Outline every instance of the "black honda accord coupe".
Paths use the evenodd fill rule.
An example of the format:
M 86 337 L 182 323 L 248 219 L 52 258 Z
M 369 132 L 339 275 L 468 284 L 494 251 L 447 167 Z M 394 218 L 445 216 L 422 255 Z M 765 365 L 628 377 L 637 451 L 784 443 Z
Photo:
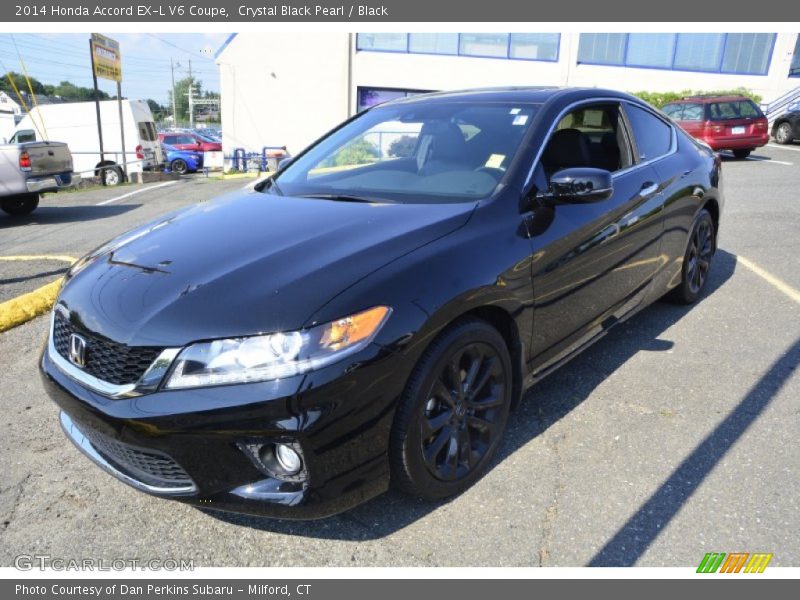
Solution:
M 284 518 L 317 518 L 343 511 L 394 486 L 425 500 L 454 496 L 475 482 L 490 464 L 523 391 L 641 309 L 664 295 L 689 304 L 701 295 L 715 250 L 723 201 L 720 158 L 650 106 L 627 94 L 599 89 L 509 88 L 428 94 L 384 104 L 352 117 L 254 187 L 171 214 L 114 239 L 71 267 L 55 306 L 41 367 L 46 388 L 61 409 L 60 420 L 67 437 L 98 466 L 138 490 L 204 507 Z

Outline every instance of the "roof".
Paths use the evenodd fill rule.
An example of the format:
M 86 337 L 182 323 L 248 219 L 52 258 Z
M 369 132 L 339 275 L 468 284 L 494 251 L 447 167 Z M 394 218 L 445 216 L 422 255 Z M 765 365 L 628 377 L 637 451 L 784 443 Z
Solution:
M 703 94 L 696 95 L 686 96 L 680 99 L 674 101 L 670 101 L 669 104 L 679 103 L 683 102 L 702 103 L 748 100 L 752 100 L 745 95 L 725 95 Z
M 557 87 L 505 87 L 485 88 L 439 92 L 420 94 L 387 102 L 383 105 L 406 104 L 421 102 L 455 101 L 466 100 L 477 102 L 502 102 L 540 104 L 555 98 L 561 98 L 567 100 L 579 100 L 598 96 L 625 99 L 635 99 L 630 95 L 619 91 L 597 88 Z

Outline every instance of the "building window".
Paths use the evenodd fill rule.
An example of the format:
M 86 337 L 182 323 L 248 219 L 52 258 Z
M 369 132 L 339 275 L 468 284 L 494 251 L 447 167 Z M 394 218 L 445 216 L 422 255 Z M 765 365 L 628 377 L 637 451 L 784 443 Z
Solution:
M 587 33 L 580 35 L 578 59 L 579 63 L 618 65 L 624 65 L 626 34 L 606 33 Z
M 629 34 L 627 48 L 627 65 L 632 66 L 663 68 L 670 68 L 672 65 L 676 34 Z
M 509 34 L 495 33 L 460 33 L 459 53 L 468 56 L 506 58 L 508 55 Z
M 457 55 L 475 57 L 557 62 L 559 57 L 560 33 L 411 33 L 407 34 L 383 33 L 358 33 L 356 47 L 358 51 L 394 52 L 420 54 Z
M 551 61 L 558 61 L 559 49 L 560 35 L 555 33 L 510 33 L 509 58 L 517 59 Z
M 692 33 L 670 34 L 653 33 L 641 34 L 621 34 L 589 33 L 580 35 L 578 63 L 634 67 L 759 75 L 767 75 L 776 34 L 766 33 L 696 34 Z
M 792 61 L 790 66 L 789 77 L 800 77 L 800 33 L 798 36 L 795 47 Z
M 769 62 L 772 50 L 773 34 L 757 34 L 737 33 L 735 34 L 727 34 L 727 38 L 725 48 L 722 65 L 722 71 L 728 73 L 766 74 L 769 67 Z
M 456 33 L 411 33 L 409 36 L 409 52 L 416 53 L 454 55 L 458 54 L 459 46 L 459 35 Z
M 724 34 L 712 33 L 687 33 L 677 35 L 675 58 L 673 65 L 675 69 L 697 71 L 715 71 L 720 63 L 724 42 Z
M 427 90 L 418 90 L 402 89 L 384 88 L 358 87 L 357 92 L 358 108 L 358 112 L 385 102 L 402 98 L 408 97 L 427 92 Z
M 357 36 L 357 50 L 387 51 L 392 52 L 407 52 L 407 47 L 408 43 L 407 34 L 401 33 L 359 33 Z

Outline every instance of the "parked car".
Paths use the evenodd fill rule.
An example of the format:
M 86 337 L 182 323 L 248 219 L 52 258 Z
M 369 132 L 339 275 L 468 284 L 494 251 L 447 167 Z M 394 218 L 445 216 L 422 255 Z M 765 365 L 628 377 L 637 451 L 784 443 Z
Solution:
M 92 176 L 101 177 L 104 185 L 117 185 L 124 182 L 119 107 L 117 100 L 100 101 L 104 154 L 101 158 L 95 102 L 83 102 L 41 105 L 33 108 L 18 124 L 12 142 L 42 140 L 40 133 L 68 144 L 73 156 L 75 171 L 86 177 Z M 128 174 L 159 169 L 163 162 L 152 114 L 147 103 L 141 100 L 122 100 L 123 123 Z
M 692 96 L 665 105 L 662 110 L 682 127 L 688 133 L 707 144 L 714 150 L 731 150 L 736 158 L 744 159 L 755 149 L 769 143 L 768 121 L 761 110 L 752 100 L 743 96 Z
M 203 165 L 203 157 L 202 153 L 183 150 L 174 147 L 167 144 L 162 144 L 162 151 L 165 157 L 165 164 L 171 171 L 181 174 L 198 171 Z
M 774 122 L 772 128 L 772 134 L 778 144 L 788 144 L 796 140 L 800 140 L 800 105 L 793 105 L 790 110 L 779 117 Z
M 217 129 L 211 128 L 203 128 L 195 130 L 195 133 L 211 141 L 221 142 L 221 131 Z
M 81 178 L 73 174 L 73 162 L 69 148 L 64 142 L 29 142 L 0 145 L 0 209 L 12 216 L 27 215 L 36 209 L 40 201 L 40 194 L 47 192 L 55 192 L 74 185 Z
M 161 142 L 183 150 L 201 152 L 222 151 L 221 143 L 209 140 L 195 133 L 177 133 L 167 132 L 165 133 L 159 133 L 158 136 Z
M 490 465 L 521 392 L 665 293 L 682 304 L 697 301 L 708 281 L 723 204 L 720 157 L 641 100 L 619 92 L 596 89 L 510 88 L 420 95 L 371 107 L 318 141 L 269 178 L 253 187 L 149 223 L 102 246 L 71 267 L 56 303 L 41 366 L 46 389 L 61 408 L 60 422 L 68 438 L 100 467 L 138 490 L 204 507 L 287 518 L 314 518 L 340 512 L 385 491 L 391 482 L 407 493 L 429 499 L 448 497 L 471 486 Z

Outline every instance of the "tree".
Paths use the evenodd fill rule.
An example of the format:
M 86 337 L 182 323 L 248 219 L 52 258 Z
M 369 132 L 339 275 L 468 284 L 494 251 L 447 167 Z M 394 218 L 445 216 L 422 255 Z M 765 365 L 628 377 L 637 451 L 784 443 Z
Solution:
M 13 71 L 10 71 L 2 76 L 2 80 L 0 80 L 0 90 L 6 93 L 12 98 L 18 101 L 17 95 L 9 80 L 9 76 L 13 79 L 16 86 L 21 92 L 28 93 L 28 85 L 24 75 Z M 38 95 L 46 95 L 45 85 L 35 78 L 31 77 L 30 80 L 33 92 Z
M 171 113 L 171 109 L 168 109 L 164 106 L 160 104 L 156 101 L 150 98 L 149 97 L 146 101 L 156 121 L 162 120 Z
M 189 102 L 188 95 L 190 86 L 194 87 L 194 95 L 198 97 L 202 97 L 202 82 L 193 77 L 187 77 L 176 82 L 174 91 L 175 95 L 176 118 L 176 122 L 189 120 Z M 173 91 L 169 90 L 169 106 L 173 107 Z
M 56 85 L 44 84 L 35 78 L 30 76 L 30 88 L 23 74 L 10 71 L 0 79 L 0 90 L 4 91 L 18 103 L 19 99 L 9 80 L 10 75 L 16 86 L 25 99 L 25 103 L 29 105 L 33 103 L 30 99 L 30 89 L 38 96 L 57 96 L 66 101 L 74 102 L 94 100 L 94 89 L 78 86 L 68 81 L 63 81 Z M 111 97 L 106 93 L 99 90 L 99 99 L 106 100 Z
M 337 152 L 332 158 L 332 166 L 348 166 L 365 164 L 373 162 L 380 158 L 380 150 L 375 144 L 362 137 L 349 144 Z
M 388 149 L 388 154 L 393 157 L 402 158 L 409 157 L 412 155 L 417 143 L 417 136 L 404 135 L 391 142 Z

